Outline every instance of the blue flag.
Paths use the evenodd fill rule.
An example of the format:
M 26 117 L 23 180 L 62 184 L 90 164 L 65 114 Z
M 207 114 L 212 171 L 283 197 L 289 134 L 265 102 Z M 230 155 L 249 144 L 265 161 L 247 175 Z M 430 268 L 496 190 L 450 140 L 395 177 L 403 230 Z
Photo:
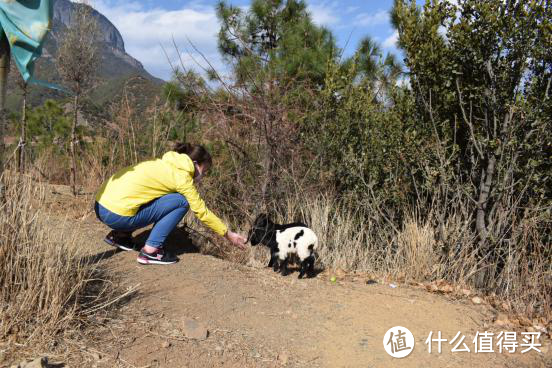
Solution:
M 66 90 L 53 84 L 37 80 L 33 78 L 34 66 L 35 61 L 39 58 L 42 52 L 42 47 L 48 32 L 51 28 L 51 23 L 53 11 L 53 0 L 0 0 L 0 31 L 4 32 L 7 37 L 13 59 L 24 80 L 28 83 L 32 83 L 64 91 Z

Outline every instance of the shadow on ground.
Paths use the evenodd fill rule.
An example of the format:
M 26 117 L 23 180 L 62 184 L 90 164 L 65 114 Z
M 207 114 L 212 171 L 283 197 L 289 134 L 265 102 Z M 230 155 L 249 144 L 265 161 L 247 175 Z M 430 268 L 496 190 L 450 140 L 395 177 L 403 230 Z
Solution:
M 189 234 L 184 227 L 176 227 L 170 234 L 166 240 L 164 245 L 164 249 L 177 255 L 188 253 L 199 253 L 200 251 L 198 247 L 194 244 Z M 150 233 L 150 230 L 143 230 L 137 234 L 133 236 L 134 241 L 139 248 L 143 247 Z
M 168 237 L 165 242 L 164 249 L 177 255 L 188 253 L 198 253 L 200 252 L 199 248 L 195 245 L 184 227 L 177 227 Z M 116 247 L 110 250 L 101 252 L 96 254 L 84 257 L 80 261 L 86 264 L 95 264 L 107 259 L 122 251 Z M 133 240 L 135 243 L 135 251 L 139 251 L 144 245 L 150 233 L 150 229 L 138 231 L 140 232 L 133 236 Z

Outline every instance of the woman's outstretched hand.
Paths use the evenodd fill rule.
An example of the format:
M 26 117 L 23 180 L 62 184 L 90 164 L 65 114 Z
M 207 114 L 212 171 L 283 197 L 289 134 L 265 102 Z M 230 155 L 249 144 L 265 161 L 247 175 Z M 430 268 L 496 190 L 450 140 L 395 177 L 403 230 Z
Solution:
M 234 245 L 242 249 L 246 249 L 245 242 L 246 244 L 247 239 L 243 236 L 239 234 L 233 232 L 229 230 L 225 235 L 225 238 L 232 242 Z

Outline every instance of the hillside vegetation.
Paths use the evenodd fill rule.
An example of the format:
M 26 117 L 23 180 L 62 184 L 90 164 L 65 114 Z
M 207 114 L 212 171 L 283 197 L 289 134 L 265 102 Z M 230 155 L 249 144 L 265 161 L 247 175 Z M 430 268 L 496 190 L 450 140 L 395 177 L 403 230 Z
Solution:
M 248 10 L 222 2 L 217 5 L 219 51 L 231 70 L 228 76 L 223 71 L 209 70 L 206 79 L 190 69 L 175 68 L 174 79 L 163 86 L 163 98 L 144 98 L 138 89 L 133 94 L 125 88 L 95 126 L 78 126 L 77 184 L 89 197 L 116 169 L 164 154 L 178 140 L 205 144 L 213 155 L 215 164 L 201 189 L 210 208 L 243 230 L 260 211 L 270 212 L 280 221 L 306 221 L 320 237 L 320 264 L 327 268 L 363 272 L 401 282 L 444 282 L 486 294 L 494 305 L 515 314 L 551 320 L 551 1 L 430 1 L 419 7 L 415 1 L 395 0 L 390 19 L 399 33 L 398 44 L 406 56 L 402 64 L 394 55 L 384 55 L 376 42 L 367 37 L 359 45 L 354 55 L 345 59 L 330 30 L 314 25 L 303 0 L 273 1 L 253 0 Z M 28 109 L 27 168 L 36 180 L 67 184 L 69 180 L 69 119 L 57 100 Z M 244 262 L 245 258 L 223 244 L 216 244 L 220 256 Z M 19 117 L 13 117 L 10 134 L 18 137 Z M 98 100 L 108 94 L 97 90 Z

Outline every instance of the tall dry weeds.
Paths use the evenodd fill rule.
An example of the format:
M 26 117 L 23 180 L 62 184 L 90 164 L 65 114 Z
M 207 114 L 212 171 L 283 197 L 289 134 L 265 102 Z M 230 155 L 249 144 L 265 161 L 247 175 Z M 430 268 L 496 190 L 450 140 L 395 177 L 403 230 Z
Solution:
M 78 247 L 80 243 L 79 236 L 75 231 L 70 231 L 55 219 L 51 219 L 42 207 L 45 192 L 43 186 L 28 177 L 11 177 L 7 176 L 4 181 L 6 185 L 5 197 L 0 206 L 0 345 L 6 361 L 10 355 L 20 351 L 46 350 L 61 342 L 64 333 L 72 332 L 78 334 L 79 330 L 93 314 L 103 310 L 131 292 L 122 293 L 114 283 L 114 277 L 82 254 Z
M 276 213 L 276 222 L 305 221 L 319 236 L 318 267 L 368 273 L 375 276 L 407 282 L 429 282 L 442 279 L 459 286 L 472 288 L 483 293 L 499 296 L 515 312 L 532 316 L 551 318 L 551 273 L 550 264 L 543 256 L 542 247 L 551 247 L 540 243 L 539 226 L 534 218 L 526 218 L 518 228 L 519 232 L 513 234 L 512 244 L 503 259 L 495 260 L 496 265 L 485 265 L 486 268 L 499 268 L 499 263 L 505 263 L 497 276 L 489 275 L 485 281 L 486 289 L 480 288 L 475 277 L 481 268 L 476 252 L 472 246 L 477 236 L 470 226 L 471 222 L 459 211 L 452 211 L 450 216 L 443 219 L 443 227 L 437 226 L 440 222 L 435 218 L 439 211 L 428 212 L 423 217 L 420 209 L 405 208 L 402 225 L 392 224 L 379 209 L 358 206 L 330 195 L 306 196 L 298 191 L 281 200 L 282 208 Z M 250 255 L 256 265 L 262 265 L 268 261 L 268 251 L 254 248 Z M 248 229 L 247 221 L 241 228 Z

